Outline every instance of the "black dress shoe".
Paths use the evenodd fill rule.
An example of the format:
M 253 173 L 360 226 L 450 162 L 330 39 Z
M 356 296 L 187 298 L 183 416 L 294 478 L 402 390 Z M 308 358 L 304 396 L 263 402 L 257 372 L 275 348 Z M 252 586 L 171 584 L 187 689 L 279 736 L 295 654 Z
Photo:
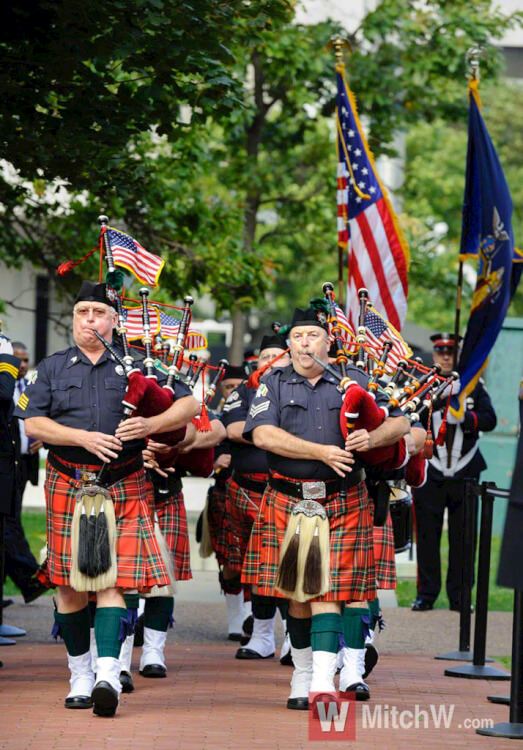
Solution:
M 414 601 L 411 607 L 411 610 L 416 612 L 427 611 L 433 610 L 433 603 L 427 602 L 420 598 Z
M 245 646 L 249 643 L 251 636 L 246 635 L 242 635 L 240 639 L 240 642 L 241 646 Z
M 365 670 L 363 674 L 364 680 L 371 673 L 373 669 L 376 665 L 378 661 L 379 655 L 378 651 L 372 643 L 365 644 Z
M 9 598 L 10 599 L 3 599 L 2 604 L 2 608 L 6 608 L 13 604 L 14 602 L 14 600 Z
M 270 654 L 267 656 L 263 656 L 258 653 L 252 649 L 244 647 L 238 649 L 235 656 L 236 659 L 245 660 L 253 660 L 266 659 L 274 657 L 274 653 Z
M 291 650 L 285 654 L 285 655 L 280 658 L 280 664 L 287 666 L 294 666 L 292 658 Z
M 370 699 L 370 692 L 369 688 L 366 684 L 362 682 L 358 682 L 353 684 L 349 686 L 343 691 L 340 690 L 340 695 L 343 697 L 348 698 L 348 694 L 354 694 L 356 701 L 364 701 Z
M 236 642 L 240 642 L 245 637 L 240 633 L 229 633 L 228 636 L 228 640 Z
M 287 702 L 287 709 L 294 710 L 308 710 L 309 703 L 308 701 L 308 697 L 299 697 L 297 698 L 289 698 Z
M 160 664 L 151 664 L 146 666 L 139 672 L 143 677 L 150 678 L 165 678 L 167 673 L 166 669 L 167 668 Z
M 48 591 L 48 587 L 43 584 L 42 582 L 35 578 L 32 578 L 28 583 L 24 591 L 23 590 L 24 603 L 26 604 L 30 603 L 34 601 L 39 597 Z
M 118 692 L 106 681 L 100 681 L 93 689 L 92 695 L 93 713 L 99 716 L 110 717 L 115 715 L 118 704 Z
M 88 709 L 92 707 L 92 701 L 91 697 L 87 696 L 75 696 L 66 698 L 64 704 L 66 709 Z
M 142 647 L 144 640 L 144 617 L 142 613 L 138 618 L 135 629 L 134 647 Z
M 120 673 L 120 681 L 122 688 L 122 693 L 132 693 L 134 690 L 134 685 L 131 673 L 123 669 Z

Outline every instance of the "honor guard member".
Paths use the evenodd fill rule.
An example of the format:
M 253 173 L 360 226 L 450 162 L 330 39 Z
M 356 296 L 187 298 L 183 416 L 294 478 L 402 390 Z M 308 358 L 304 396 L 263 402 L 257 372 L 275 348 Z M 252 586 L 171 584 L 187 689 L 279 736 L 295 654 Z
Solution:
M 393 444 L 409 431 L 409 426 L 401 411 L 394 411 L 375 431 L 357 430 L 344 439 L 340 423 L 342 397 L 338 389 L 338 381 L 308 354 L 328 363 L 328 329 L 325 314 L 314 309 L 296 308 L 289 333 L 292 365 L 271 373 L 253 401 L 245 426 L 244 437 L 253 439 L 257 447 L 267 451 L 270 474 L 270 480 L 248 550 L 244 572 L 249 575 L 248 560 L 253 550 L 259 553 L 258 591 L 261 595 L 281 595 L 287 587 L 278 575 L 283 573 L 286 554 L 282 554 L 279 573 L 280 551 L 288 525 L 297 529 L 286 549 L 294 551 L 294 586 L 287 621 L 294 667 L 288 709 L 307 709 L 309 692 L 332 694 L 341 635 L 347 645 L 340 677 L 340 691 L 355 691 L 358 700 L 369 698 L 368 687 L 363 683 L 364 641 L 363 619 L 368 613 L 366 602 L 376 597 L 372 528 L 364 469 L 352 452 Z M 369 377 L 349 363 L 347 370 L 349 376 L 365 388 Z M 313 525 L 306 523 L 304 513 L 292 513 L 304 499 L 301 507 L 307 515 L 312 514 Z M 321 592 L 311 598 L 306 589 Z M 304 547 L 306 528 L 309 547 Z
M 479 433 L 491 431 L 496 427 L 496 416 L 489 396 L 483 384 L 480 380 L 466 401 L 463 416 L 459 421 L 448 411 L 445 444 L 439 447 L 435 440 L 433 458 L 429 460 L 427 480 L 424 486 L 414 491 L 415 524 L 417 547 L 418 581 L 417 599 L 412 606 L 413 611 L 432 610 L 441 588 L 441 570 L 440 547 L 445 509 L 448 511 L 449 559 L 446 587 L 451 610 L 460 611 L 461 598 L 463 481 L 465 477 L 478 481 L 480 473 L 487 467 L 479 448 Z M 453 368 L 454 334 L 436 333 L 430 337 L 433 344 L 433 361 L 442 367 L 441 376 L 449 376 Z M 434 406 L 432 416 L 432 432 L 437 435 L 443 419 L 449 395 L 448 391 Z M 454 384 L 452 394 L 459 393 L 459 384 Z
M 227 436 L 231 442 L 231 464 L 233 471 L 227 491 L 227 505 L 240 551 L 240 557 L 234 568 L 239 578 L 253 526 L 269 479 L 267 457 L 265 452 L 243 437 L 243 431 L 249 410 L 257 392 L 255 388 L 244 383 L 231 393 L 224 407 L 223 421 L 227 431 Z M 237 651 L 236 658 L 253 660 L 272 657 L 275 651 L 274 626 L 276 611 L 276 600 L 272 597 L 259 596 L 254 586 L 251 595 L 252 604 L 253 624 L 252 635 L 248 643 Z M 289 354 L 284 353 L 288 347 L 282 337 L 276 334 L 263 336 L 258 359 L 258 368 L 264 367 L 277 358 L 275 366 L 287 366 L 290 362 Z M 256 568 L 256 563 L 252 561 L 252 565 Z M 270 366 L 266 372 L 270 372 Z
M 178 381 L 175 385 L 174 403 L 162 414 L 148 418 L 135 417 L 122 422 L 122 402 L 126 389 L 124 371 L 100 342 L 93 331 L 110 341 L 117 322 L 113 292 L 107 284 L 84 281 L 73 309 L 73 334 L 75 345 L 42 360 L 16 407 L 15 416 L 25 420 L 25 431 L 28 436 L 42 441 L 49 450 L 45 487 L 47 510 L 48 578 L 59 590 L 54 632 L 61 635 L 66 645 L 71 676 L 71 689 L 65 704 L 67 708 L 87 708 L 93 705 L 96 715 L 114 716 L 121 690 L 119 656 L 129 621 L 122 590 L 149 590 L 155 585 L 167 585 L 169 581 L 148 514 L 142 453 L 146 435 L 180 429 L 198 413 L 199 407 L 186 386 Z M 103 482 L 110 495 L 116 521 L 116 580 L 114 585 L 97 592 L 95 632 L 98 655 L 96 681 L 91 665 L 87 592 L 75 590 L 70 578 L 73 565 L 71 533 L 76 494 L 86 477 L 95 478 L 103 463 L 107 465 Z

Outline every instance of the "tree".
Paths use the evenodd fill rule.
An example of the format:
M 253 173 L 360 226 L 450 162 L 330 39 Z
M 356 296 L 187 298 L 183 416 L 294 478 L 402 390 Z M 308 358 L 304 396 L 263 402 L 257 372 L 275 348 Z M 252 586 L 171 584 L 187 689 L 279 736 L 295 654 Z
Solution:
M 275 316 L 286 319 L 290 308 L 317 294 L 320 283 L 336 275 L 335 149 L 331 116 L 335 98 L 333 60 L 323 47 L 337 26 L 330 24 L 302 27 L 290 23 L 289 4 L 281 0 L 226 3 L 200 0 L 176 5 L 149 0 L 113 3 L 103 24 L 86 22 L 98 0 L 83 12 L 75 0 L 68 12 L 63 3 L 42 3 L 43 22 L 38 15 L 26 45 L 23 33 L 9 41 L 7 60 L 12 67 L 17 61 L 14 51 L 39 64 L 10 90 L 13 104 L 8 119 L 0 117 L 0 137 L 8 146 L 7 156 L 31 183 L 5 184 L 0 198 L 5 206 L 0 256 L 13 264 L 24 257 L 51 270 L 64 256 L 63 246 L 82 252 L 93 244 L 93 218 L 102 207 L 151 251 L 161 253 L 168 262 L 161 282 L 174 299 L 190 289 L 210 292 L 220 310 L 229 310 L 240 327 L 246 310 L 256 307 L 265 323 Z M 391 152 L 394 135 L 418 122 L 466 121 L 462 73 L 465 50 L 479 39 L 498 37 L 516 20 L 491 9 L 487 0 L 471 4 L 461 0 L 415 3 L 404 0 L 382 0 L 353 36 L 353 54 L 347 62 L 349 80 L 370 130 L 370 143 L 376 155 Z M 66 213 L 51 206 L 51 177 L 67 177 L 73 199 Z M 54 45 L 46 46 L 46 31 L 52 28 L 65 38 L 65 66 L 61 70 Z M 64 22 L 76 9 L 82 32 L 79 56 Z M 420 221 L 407 225 L 413 236 L 422 237 Z M 494 75 L 500 61 L 494 55 L 485 70 Z M 20 123 L 21 149 L 12 133 L 13 122 Z M 57 142 L 71 150 L 71 164 L 55 146 Z M 181 104 L 189 105 L 190 120 L 182 118 Z M 35 134 L 30 133 L 30 122 L 37 112 Z M 24 105 L 28 86 L 36 89 Z M 64 134 L 64 122 L 76 135 Z M 106 29 L 127 31 L 112 36 Z

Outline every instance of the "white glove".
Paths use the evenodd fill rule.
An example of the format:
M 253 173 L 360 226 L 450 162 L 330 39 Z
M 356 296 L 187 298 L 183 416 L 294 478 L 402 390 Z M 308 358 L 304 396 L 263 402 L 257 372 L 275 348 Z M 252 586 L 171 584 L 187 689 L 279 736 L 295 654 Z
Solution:
M 460 379 L 458 378 L 457 380 L 453 381 L 447 385 L 440 395 L 441 398 L 448 398 L 450 394 L 454 396 L 459 394 L 461 387 Z
M 447 423 L 450 424 L 456 424 L 461 423 L 463 422 L 465 417 L 465 413 L 462 414 L 464 415 L 460 418 L 455 417 L 450 410 L 449 410 L 447 414 Z
M 0 354 L 6 354 L 13 355 L 13 348 L 10 340 L 1 334 L 0 339 Z

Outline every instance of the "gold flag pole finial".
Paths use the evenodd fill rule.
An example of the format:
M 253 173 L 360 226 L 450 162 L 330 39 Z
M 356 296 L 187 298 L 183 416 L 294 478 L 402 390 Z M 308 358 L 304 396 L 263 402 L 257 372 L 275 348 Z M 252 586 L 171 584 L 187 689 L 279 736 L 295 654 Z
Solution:
M 343 52 L 344 49 L 351 51 L 352 47 L 350 43 L 347 39 L 342 37 L 339 34 L 331 38 L 326 47 L 326 50 L 330 52 L 330 51 L 334 50 L 335 58 L 335 64 L 340 67 L 344 67 Z

